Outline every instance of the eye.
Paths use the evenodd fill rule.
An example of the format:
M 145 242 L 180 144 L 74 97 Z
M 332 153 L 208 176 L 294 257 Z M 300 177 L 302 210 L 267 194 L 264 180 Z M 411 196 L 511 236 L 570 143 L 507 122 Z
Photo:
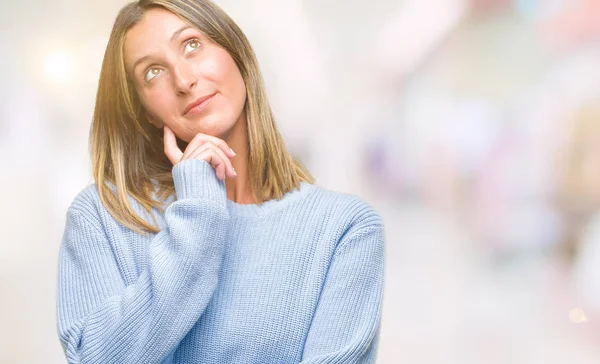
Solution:
M 144 77 L 145 81 L 148 82 L 152 80 L 155 77 L 163 71 L 159 68 L 155 67 L 150 67 L 152 68 L 149 68 Z
M 185 43 L 185 49 L 184 53 L 186 54 L 199 48 L 200 47 L 200 43 L 199 40 L 194 38 L 189 40 Z

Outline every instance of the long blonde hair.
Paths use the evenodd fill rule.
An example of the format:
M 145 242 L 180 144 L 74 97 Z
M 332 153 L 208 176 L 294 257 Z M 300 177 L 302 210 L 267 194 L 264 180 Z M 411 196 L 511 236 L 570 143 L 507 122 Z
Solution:
M 142 0 L 126 5 L 118 14 L 108 42 L 102 65 L 90 137 L 93 176 L 103 204 L 111 215 L 122 224 L 139 233 L 157 233 L 159 229 L 151 211 L 153 206 L 163 212 L 166 207 L 163 199 L 174 193 L 174 185 L 171 171 L 173 166 L 164 153 L 162 130 L 150 124 L 133 83 L 127 76 L 124 60 L 124 42 L 128 30 L 140 21 L 148 9 L 161 7 L 181 17 L 227 51 L 237 64 L 246 86 L 247 99 L 244 108 L 247 122 L 248 144 L 249 183 L 254 197 L 258 203 L 281 198 L 285 193 L 300 187 L 300 182 L 314 183 L 314 178 L 301 162 L 289 153 L 279 132 L 267 97 L 263 79 L 253 49 L 242 31 L 224 11 L 209 0 Z M 130 197 L 138 202 L 153 218 L 154 226 L 138 215 L 130 206 Z M 188 144 L 179 140 L 179 145 L 183 151 Z

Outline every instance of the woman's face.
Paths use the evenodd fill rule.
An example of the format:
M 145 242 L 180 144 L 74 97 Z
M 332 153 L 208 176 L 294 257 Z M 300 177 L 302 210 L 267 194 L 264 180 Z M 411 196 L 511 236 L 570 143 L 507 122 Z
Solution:
M 149 115 L 152 123 L 158 127 L 169 126 L 181 140 L 188 142 L 199 132 L 223 138 L 241 118 L 246 98 L 246 91 L 244 82 L 237 66 L 228 52 L 171 12 L 159 8 L 146 11 L 142 20 L 129 30 L 126 36 L 124 51 L 126 70 L 134 81 L 142 103 Z

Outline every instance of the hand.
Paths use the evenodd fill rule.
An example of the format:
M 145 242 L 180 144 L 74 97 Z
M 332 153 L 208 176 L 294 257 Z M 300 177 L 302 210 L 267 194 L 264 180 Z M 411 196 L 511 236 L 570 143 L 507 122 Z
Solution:
M 205 160 L 215 169 L 217 177 L 224 181 L 226 177 L 233 178 L 237 175 L 231 163 L 230 159 L 236 155 L 223 140 L 206 134 L 200 133 L 196 134 L 183 153 L 178 147 L 175 134 L 166 124 L 164 127 L 164 151 L 170 161 L 174 165 L 183 160 L 195 158 Z

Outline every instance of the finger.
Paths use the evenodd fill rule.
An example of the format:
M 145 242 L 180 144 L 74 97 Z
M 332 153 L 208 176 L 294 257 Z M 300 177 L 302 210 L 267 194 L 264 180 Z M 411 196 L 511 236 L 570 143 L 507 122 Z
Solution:
M 226 179 L 225 166 L 222 162 L 221 164 L 220 163 L 216 168 L 216 173 L 219 179 L 224 180 Z
M 208 140 L 199 135 L 201 134 L 196 134 L 196 135 L 188 144 L 186 148 L 183 152 L 182 159 L 190 159 L 191 155 L 193 155 L 198 149 L 200 150 L 204 150 L 205 148 L 204 147 Z
M 213 149 L 208 148 L 198 153 L 195 159 L 202 159 L 208 162 L 214 169 L 217 176 L 220 180 L 224 180 L 225 177 L 222 171 L 220 171 L 218 167 L 223 165 L 221 158 Z
M 187 157 L 190 153 L 186 153 L 188 148 L 194 149 L 198 146 L 207 141 L 211 142 L 223 151 L 229 158 L 233 158 L 236 154 L 227 144 L 224 140 L 207 134 L 201 133 L 197 133 L 194 137 L 190 142 L 184 153 Z
M 183 153 L 179 148 L 177 144 L 176 137 L 173 131 L 166 125 L 163 127 L 164 131 L 164 151 L 170 161 L 174 165 L 178 163 L 182 159 Z
M 237 155 L 229 146 L 225 141 L 219 138 L 213 137 L 211 137 L 215 140 L 213 140 L 213 144 L 214 144 L 222 150 L 229 158 L 233 158 Z
M 229 157 L 219 148 L 213 144 L 209 142 L 208 141 L 207 146 L 211 148 L 220 156 L 222 161 L 223 161 L 223 174 L 230 178 L 233 178 L 237 176 L 237 175 Z
M 201 146 L 188 157 L 187 159 L 194 158 L 201 152 L 206 149 L 210 149 L 217 153 L 221 160 L 224 165 L 223 168 L 223 174 L 230 178 L 235 178 L 237 175 L 230 160 L 221 149 L 216 146 L 210 142 L 207 142 Z
M 209 142 L 207 142 L 204 146 L 197 149 L 188 159 L 202 159 L 201 156 L 207 156 L 204 152 L 208 151 L 211 155 L 211 158 L 209 162 L 213 167 L 219 178 L 223 180 L 229 175 L 229 177 L 234 177 L 230 175 L 232 174 L 226 172 L 228 168 L 234 168 L 232 167 L 228 167 L 228 163 L 230 164 L 227 157 L 223 154 L 221 150 L 216 147 Z

